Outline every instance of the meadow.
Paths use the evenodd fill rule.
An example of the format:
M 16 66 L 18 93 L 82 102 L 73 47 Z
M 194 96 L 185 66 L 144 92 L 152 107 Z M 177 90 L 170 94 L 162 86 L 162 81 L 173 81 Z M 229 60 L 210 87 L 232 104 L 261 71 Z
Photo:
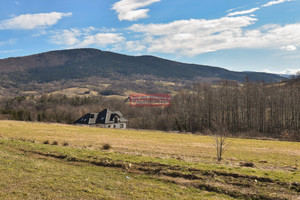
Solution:
M 221 162 L 217 162 L 214 141 L 211 136 L 197 135 L 145 130 L 120 130 L 58 124 L 11 121 L 2 120 L 0 126 L 0 199 L 298 199 L 300 195 L 300 146 L 297 142 L 228 138 L 230 145 Z

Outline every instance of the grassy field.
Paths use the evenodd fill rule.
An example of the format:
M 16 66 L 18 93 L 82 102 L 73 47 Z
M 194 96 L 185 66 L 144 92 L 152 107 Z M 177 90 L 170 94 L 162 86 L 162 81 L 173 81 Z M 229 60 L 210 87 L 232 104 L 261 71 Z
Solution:
M 56 124 L 18 122 L 14 121 L 0 121 L 0 199 L 299 199 L 300 193 L 300 173 L 299 169 L 300 155 L 300 144 L 291 142 L 242 139 L 229 139 L 231 144 L 222 161 L 217 163 L 213 141 L 212 137 L 195 135 L 170 133 L 155 131 L 146 131 L 107 129 Z M 242 163 L 253 163 L 254 167 L 243 167 Z M 108 144 L 112 147 L 107 150 L 102 149 L 104 144 Z

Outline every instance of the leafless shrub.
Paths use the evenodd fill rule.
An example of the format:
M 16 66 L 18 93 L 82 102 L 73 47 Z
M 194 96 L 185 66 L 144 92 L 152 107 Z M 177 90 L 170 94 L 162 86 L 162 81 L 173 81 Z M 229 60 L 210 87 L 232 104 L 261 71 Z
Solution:
M 288 131 L 285 130 L 281 132 L 280 137 L 281 140 L 290 140 L 291 138 L 291 137 Z
M 227 140 L 226 134 L 225 134 L 222 132 L 218 133 L 215 133 L 213 136 L 215 140 L 215 144 L 217 159 L 219 161 L 221 161 L 224 153 L 227 151 L 230 145 L 230 141 L 229 143 Z
M 210 133 L 211 135 L 214 139 L 214 145 L 216 149 L 216 151 L 217 161 L 219 162 L 222 160 L 223 156 L 223 154 L 227 151 L 231 144 L 230 141 L 228 141 L 229 132 L 227 130 L 217 123 L 214 123 L 212 129 L 212 130 Z

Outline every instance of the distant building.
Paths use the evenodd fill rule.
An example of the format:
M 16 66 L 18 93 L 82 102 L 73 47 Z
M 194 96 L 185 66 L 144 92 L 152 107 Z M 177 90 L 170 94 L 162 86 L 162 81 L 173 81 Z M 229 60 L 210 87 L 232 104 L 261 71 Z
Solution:
M 112 111 L 108 109 L 105 109 L 98 113 L 89 113 L 80 118 L 73 123 L 75 124 L 79 124 L 86 125 L 103 127 L 108 128 L 119 128 L 124 129 L 126 128 L 126 124 L 128 121 L 127 119 L 123 117 L 122 113 L 119 111 Z

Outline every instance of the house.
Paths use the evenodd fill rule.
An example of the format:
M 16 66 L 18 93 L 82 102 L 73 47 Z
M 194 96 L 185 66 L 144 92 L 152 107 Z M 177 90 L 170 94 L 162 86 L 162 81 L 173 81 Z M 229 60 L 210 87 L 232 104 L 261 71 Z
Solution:
M 126 128 L 126 124 L 128 121 L 127 119 L 123 117 L 122 113 L 119 111 L 112 111 L 108 109 L 105 109 L 98 113 L 88 113 L 74 122 L 74 124 L 78 124 L 86 125 L 103 127 L 108 128 L 119 128 L 124 129 Z

